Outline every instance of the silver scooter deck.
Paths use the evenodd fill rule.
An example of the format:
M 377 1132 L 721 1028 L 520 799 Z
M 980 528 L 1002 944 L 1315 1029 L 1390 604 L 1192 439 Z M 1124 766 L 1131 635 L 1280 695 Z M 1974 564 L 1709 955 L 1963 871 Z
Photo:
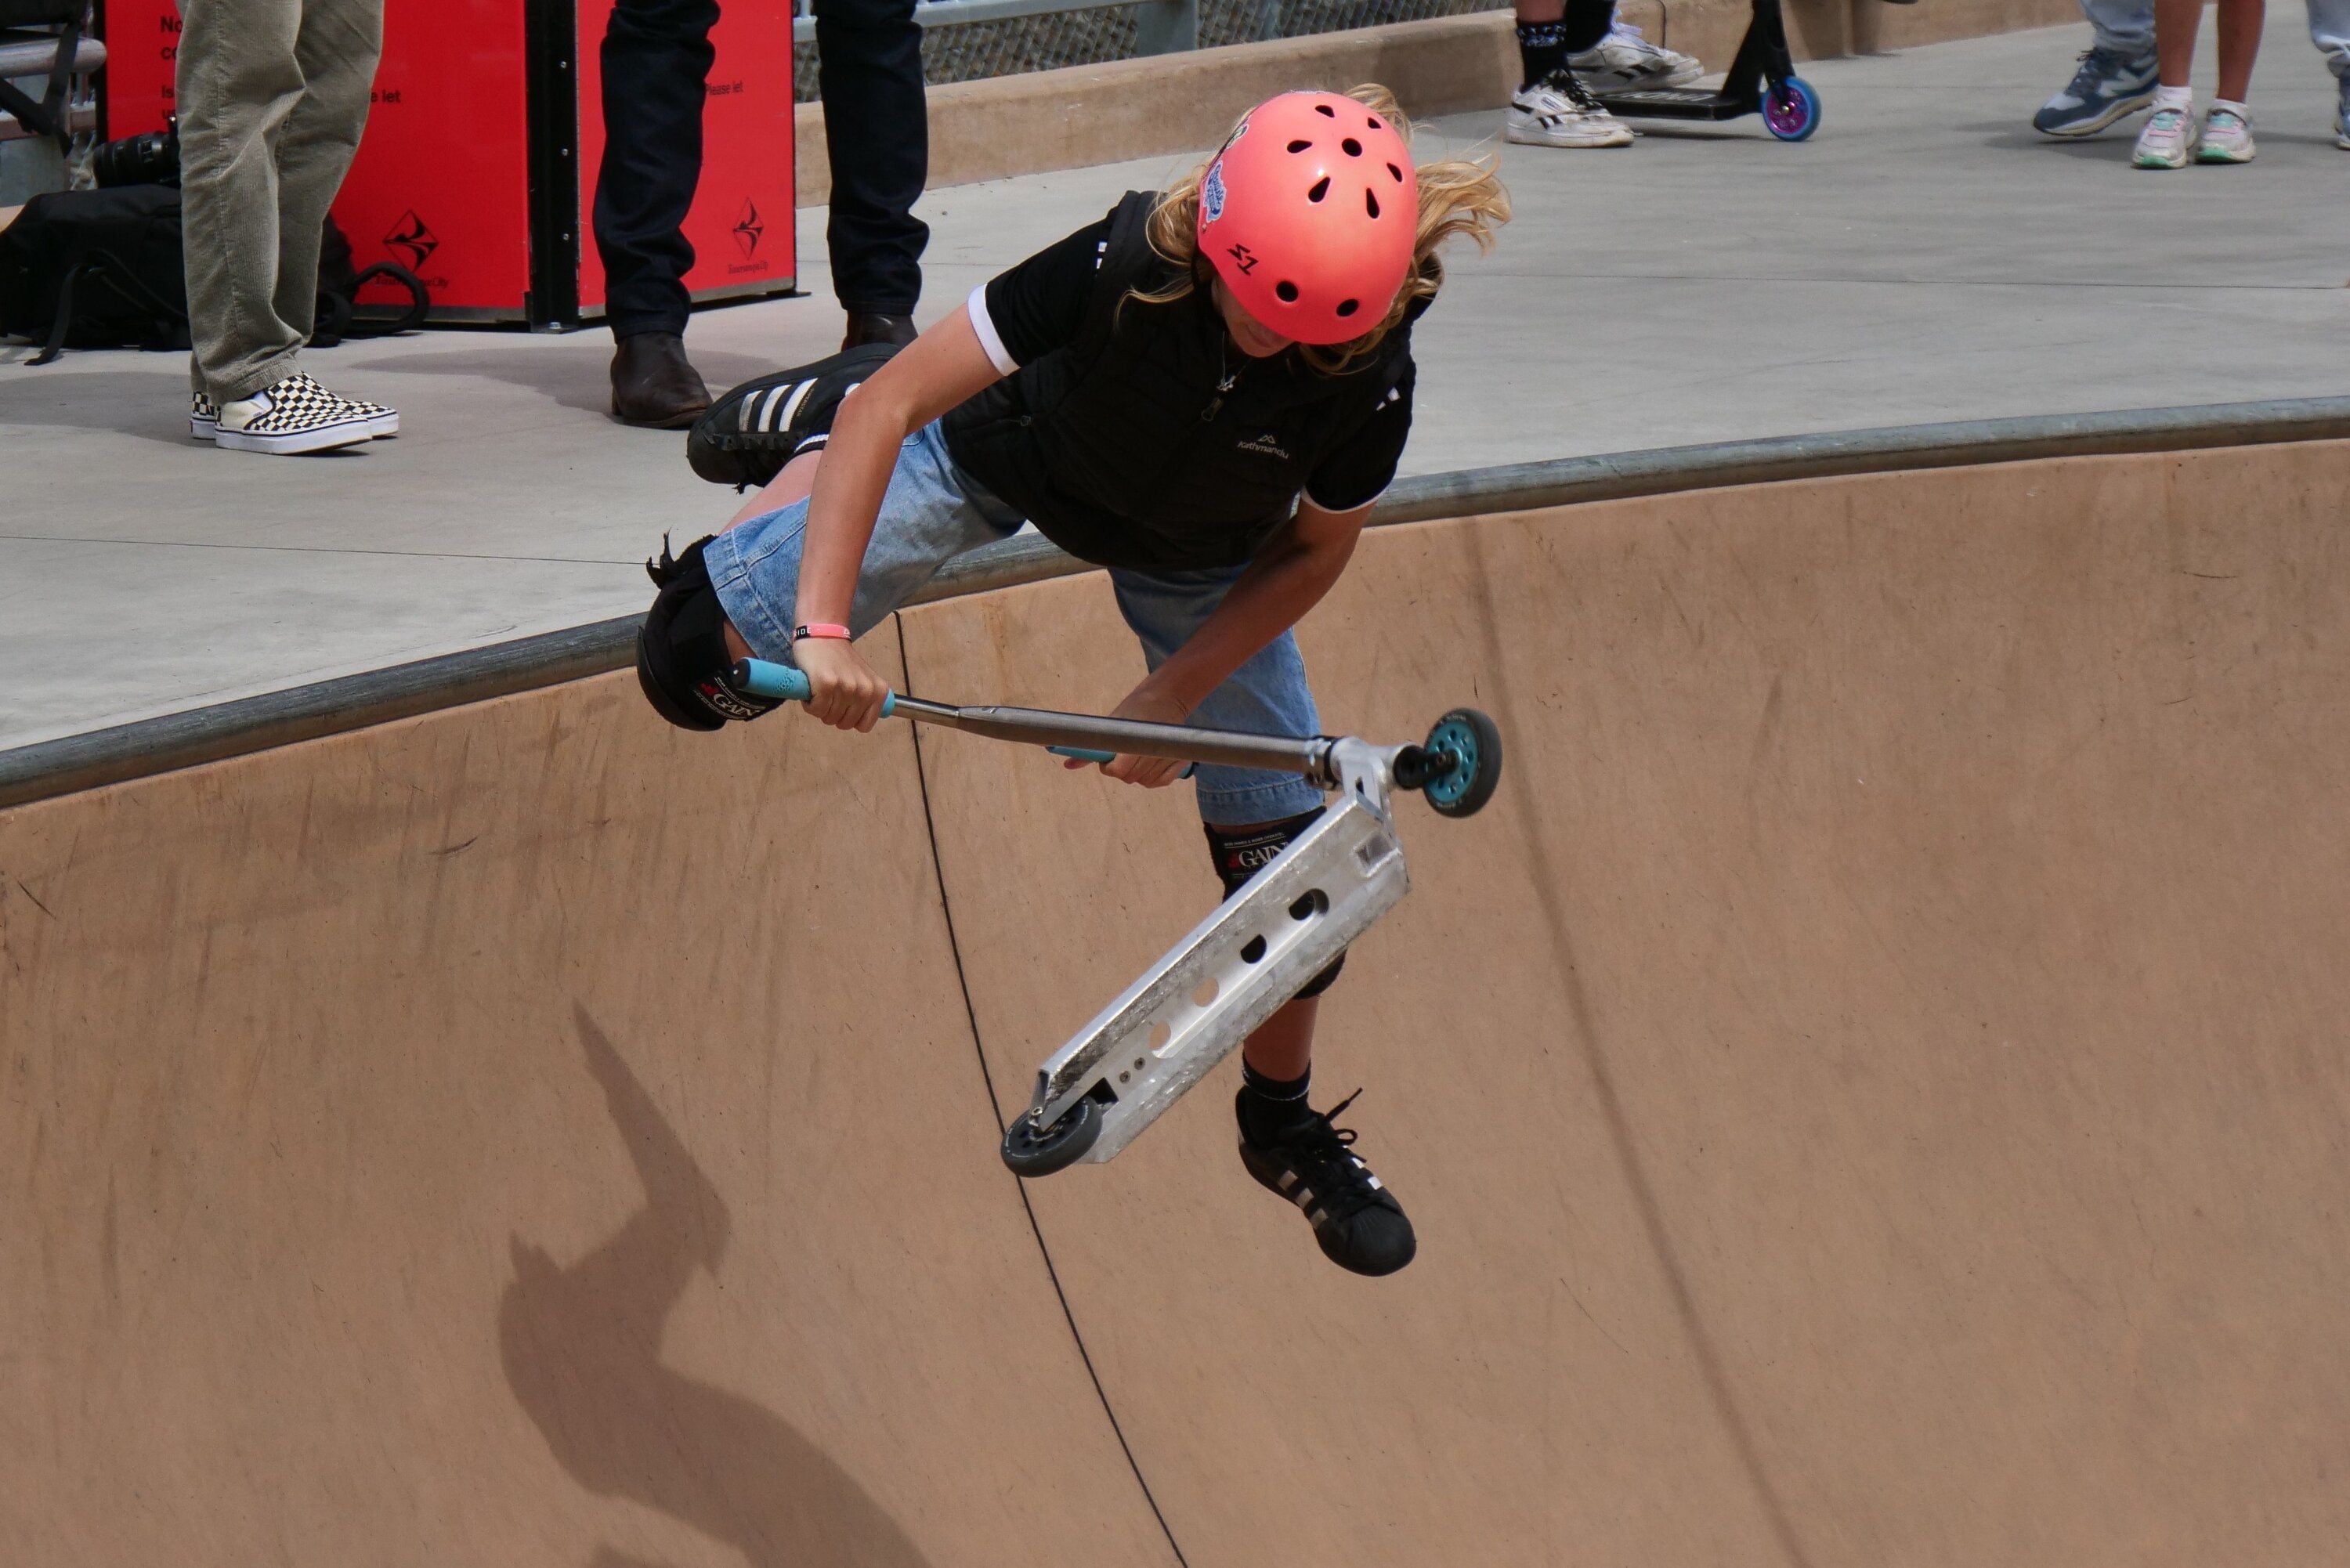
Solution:
M 1118 1153 L 1397 903 L 1409 888 L 1406 859 L 1389 812 L 1394 760 L 1403 748 L 1377 748 L 1357 740 L 1338 740 L 1330 752 L 1341 791 L 1320 818 L 1043 1064 L 1024 1120 L 1037 1136 L 1075 1110 L 1100 1122 L 1081 1159 L 1101 1163 Z

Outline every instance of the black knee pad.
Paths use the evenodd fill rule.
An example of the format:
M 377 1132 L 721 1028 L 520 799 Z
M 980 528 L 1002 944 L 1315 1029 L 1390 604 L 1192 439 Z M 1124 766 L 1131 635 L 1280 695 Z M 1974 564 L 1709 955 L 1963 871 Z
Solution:
M 844 399 L 899 351 L 899 345 L 871 343 L 808 365 L 755 379 L 731 389 L 693 422 L 686 443 L 689 462 L 699 477 L 741 488 L 768 483 L 792 458 L 824 446 Z
M 674 725 L 694 731 L 717 731 L 727 722 L 753 720 L 779 705 L 778 701 L 737 691 L 729 679 L 733 663 L 723 639 L 723 615 L 702 557 L 710 535 L 691 544 L 681 557 L 671 557 L 666 537 L 660 560 L 647 562 L 647 569 L 659 590 L 639 635 L 637 668 L 641 690 L 655 710 Z
M 1236 829 L 1205 823 L 1212 860 L 1228 898 L 1297 839 L 1323 813 L 1321 807 L 1310 812 L 1265 825 Z M 1318 996 L 1336 981 L 1347 959 L 1344 951 L 1295 993 L 1298 1000 Z

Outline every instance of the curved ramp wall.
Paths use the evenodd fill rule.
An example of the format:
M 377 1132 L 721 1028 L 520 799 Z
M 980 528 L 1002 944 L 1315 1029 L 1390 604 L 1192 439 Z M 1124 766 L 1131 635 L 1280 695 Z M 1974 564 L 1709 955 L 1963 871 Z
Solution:
M 1332 727 L 1405 738 L 1458 701 L 1492 710 L 1513 747 L 1503 795 L 1468 824 L 1405 806 L 1416 893 L 1363 943 L 1325 1012 L 1324 1095 L 1368 1085 L 1352 1120 L 1422 1229 L 1421 1260 L 1386 1282 L 1339 1274 L 1236 1166 L 1220 1077 L 1118 1160 L 1019 1189 L 994 1162 L 995 1131 L 1042 1055 L 1190 922 L 1213 889 L 1186 801 L 1066 776 L 1047 758 L 942 732 L 843 737 L 790 722 L 687 739 L 650 718 L 624 674 L 577 680 L 0 812 L 1 1149 L 16 1199 L 0 1246 L 23 1439 L 0 1460 L 0 1557 L 25 1562 L 652 1563 L 2307 1563 L 2350 1536 L 2350 1228 L 2338 1195 L 2350 1140 L 2350 947 L 2338 911 L 2349 871 L 2350 442 L 2334 441 L 1796 479 L 1382 527 L 1302 635 Z M 1140 669 L 1098 579 L 1080 575 L 928 604 L 874 639 L 920 691 L 1079 706 L 1112 701 Z

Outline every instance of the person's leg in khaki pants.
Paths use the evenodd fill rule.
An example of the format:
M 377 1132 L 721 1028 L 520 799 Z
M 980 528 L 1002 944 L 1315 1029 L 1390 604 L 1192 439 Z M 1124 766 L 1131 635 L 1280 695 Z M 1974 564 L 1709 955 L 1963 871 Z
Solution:
M 184 229 L 194 389 L 220 405 L 246 399 L 290 376 L 313 325 L 320 228 L 359 142 L 380 45 L 382 0 L 184 0 L 177 90 L 182 145 Z

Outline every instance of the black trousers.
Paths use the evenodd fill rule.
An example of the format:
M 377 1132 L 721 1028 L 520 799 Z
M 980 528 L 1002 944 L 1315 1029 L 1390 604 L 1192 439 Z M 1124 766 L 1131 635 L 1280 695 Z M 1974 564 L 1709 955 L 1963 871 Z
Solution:
M 619 0 L 601 46 L 602 104 L 607 139 L 594 200 L 593 227 L 608 279 L 608 316 L 617 338 L 651 331 L 682 332 L 690 306 L 682 281 L 694 254 L 681 229 L 701 174 L 705 83 L 715 55 L 708 36 L 720 14 L 716 0 Z M 816 0 L 819 79 L 833 183 L 827 244 L 837 298 L 849 311 L 910 315 L 920 291 L 920 258 L 930 232 L 910 212 L 927 180 L 927 127 L 919 28 L 912 20 L 914 0 Z

